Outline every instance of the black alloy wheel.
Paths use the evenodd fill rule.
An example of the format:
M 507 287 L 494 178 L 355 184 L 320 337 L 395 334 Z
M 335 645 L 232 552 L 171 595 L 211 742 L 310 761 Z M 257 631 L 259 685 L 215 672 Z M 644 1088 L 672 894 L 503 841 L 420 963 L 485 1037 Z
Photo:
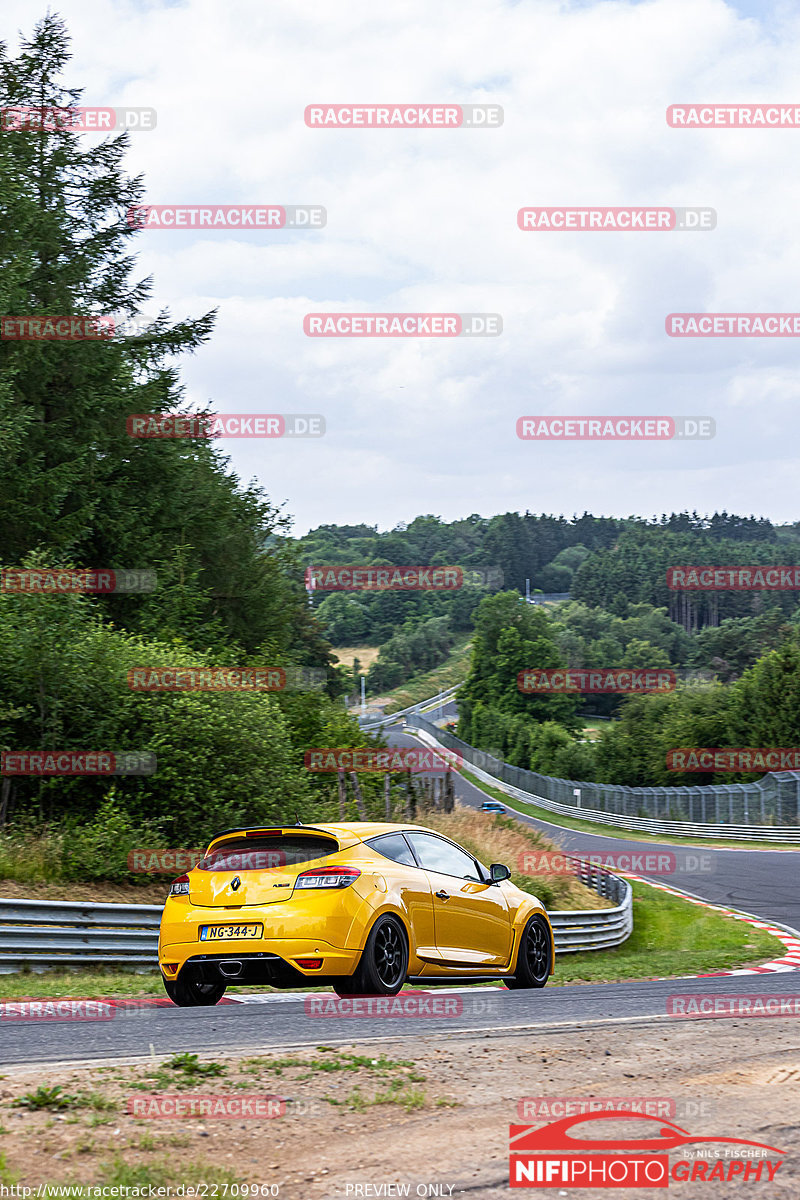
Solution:
M 512 989 L 531 988 L 540 988 L 545 986 L 551 972 L 552 962 L 552 946 L 549 932 L 546 922 L 541 916 L 535 915 L 528 922 L 523 932 L 518 953 L 515 974 L 505 980 L 506 986 Z
M 177 980 L 173 981 L 168 980 L 162 976 L 166 992 L 170 999 L 177 1005 L 181 1007 L 210 1006 L 216 1005 L 225 994 L 226 986 L 224 982 L 205 982 L 191 972 L 191 968 L 185 968 Z
M 334 983 L 334 989 L 339 996 L 358 995 L 396 995 L 401 989 L 407 976 L 409 956 L 408 944 L 404 928 L 396 918 L 388 915 L 379 918 L 372 928 L 357 968 L 352 976 L 343 978 Z

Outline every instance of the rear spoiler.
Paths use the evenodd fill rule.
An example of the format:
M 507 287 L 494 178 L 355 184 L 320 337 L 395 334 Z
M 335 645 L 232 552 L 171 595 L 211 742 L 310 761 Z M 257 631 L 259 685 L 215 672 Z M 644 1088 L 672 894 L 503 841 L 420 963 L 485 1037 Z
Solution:
M 233 828 L 222 831 L 209 842 L 206 852 L 207 854 L 220 843 L 234 837 L 248 837 L 285 836 L 300 833 L 309 834 L 328 838 L 337 842 L 340 850 L 345 849 L 357 844 L 362 839 L 352 836 L 338 835 L 329 830 L 307 825 L 293 825 L 289 826 L 255 827 Z

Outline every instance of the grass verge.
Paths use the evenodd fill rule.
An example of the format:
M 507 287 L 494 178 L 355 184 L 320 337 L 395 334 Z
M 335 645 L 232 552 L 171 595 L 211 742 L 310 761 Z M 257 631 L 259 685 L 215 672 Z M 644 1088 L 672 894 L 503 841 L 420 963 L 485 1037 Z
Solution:
M 782 957 L 785 952 L 783 945 L 778 939 L 753 926 L 634 881 L 634 929 L 629 939 L 620 946 L 609 950 L 557 956 L 555 973 L 552 984 L 613 982 L 660 977 L 670 977 L 754 966 L 767 959 Z
M 59 1184 L 73 1184 L 72 1197 L 96 1197 L 99 1184 L 118 1188 L 123 1196 L 167 1195 L 149 1188 L 172 1188 L 171 1194 L 213 1197 L 307 1195 L 305 1184 L 316 1174 L 307 1157 L 295 1150 L 320 1123 L 369 1122 L 372 1109 L 394 1110 L 389 1121 L 426 1111 L 431 1119 L 436 1108 L 460 1102 L 411 1060 L 391 1058 L 378 1051 L 362 1054 L 321 1045 L 290 1055 L 231 1056 L 216 1062 L 188 1052 L 132 1066 L 113 1063 L 91 1069 L 92 1092 L 85 1091 L 86 1073 L 68 1066 L 48 1068 L 49 1083 L 30 1090 L 30 1079 L 5 1078 L 0 1095 L 0 1120 L 4 1140 L 0 1163 L 0 1183 L 7 1186 L 21 1179 L 43 1200 L 58 1196 Z M 205 1182 L 206 1189 L 175 1188 Z M 268 1190 L 262 1186 L 265 1178 L 274 1181 Z M 291 1148 L 280 1154 L 286 1140 Z M 153 1119 L 169 1114 L 173 1120 Z
M 471 633 L 455 638 L 453 649 L 447 659 L 440 666 L 422 674 L 413 677 L 400 687 L 381 693 L 391 698 L 391 703 L 387 704 L 384 710 L 386 715 L 390 715 L 460 683 L 465 679 L 468 674 L 471 654 Z

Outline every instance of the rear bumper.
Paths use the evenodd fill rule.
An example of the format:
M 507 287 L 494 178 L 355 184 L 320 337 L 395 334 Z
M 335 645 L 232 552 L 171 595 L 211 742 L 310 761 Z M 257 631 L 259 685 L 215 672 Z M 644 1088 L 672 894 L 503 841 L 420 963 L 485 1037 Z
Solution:
M 340 977 L 352 974 L 356 967 L 370 921 L 374 902 L 361 894 L 357 884 L 336 892 L 295 896 L 289 904 L 285 902 L 237 907 L 197 905 L 189 902 L 188 897 L 171 897 L 167 899 L 161 921 L 158 958 L 165 978 L 174 980 L 189 960 L 199 963 L 231 959 L 247 961 L 252 972 L 265 971 L 251 982 L 269 982 L 265 975 L 278 969 L 267 967 L 272 959 L 283 961 L 301 985 L 319 977 Z M 227 924 L 260 924 L 263 928 L 261 937 L 200 941 L 201 926 Z M 294 962 L 298 958 L 323 959 L 320 968 L 301 968 Z M 165 970 L 168 964 L 177 965 L 177 970 Z M 370 886 L 368 896 L 378 895 Z
M 295 939 L 284 941 L 259 939 L 258 943 L 232 940 L 226 943 L 186 942 L 159 946 L 159 964 L 166 979 L 175 980 L 187 965 L 207 982 L 225 981 L 229 984 L 267 984 L 278 987 L 294 987 L 313 982 L 325 983 L 327 979 L 352 975 L 361 953 L 356 950 L 345 950 L 317 940 Z M 296 964 L 296 958 L 322 959 L 319 968 L 300 967 Z M 241 970 L 221 969 L 220 963 L 241 964 Z M 178 968 L 169 971 L 169 965 Z
M 222 981 L 232 984 L 271 984 L 279 987 L 279 982 L 284 976 L 298 978 L 299 974 L 291 969 L 285 961 L 278 956 L 270 953 L 250 953 L 241 955 L 200 954 L 191 957 L 184 962 L 181 969 L 188 966 L 194 976 L 207 983 L 214 983 Z

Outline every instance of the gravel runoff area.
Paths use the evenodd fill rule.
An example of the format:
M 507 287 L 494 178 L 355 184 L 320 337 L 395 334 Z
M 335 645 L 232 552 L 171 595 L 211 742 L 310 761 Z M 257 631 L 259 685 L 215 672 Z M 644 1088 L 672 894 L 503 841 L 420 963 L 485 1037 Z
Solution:
M 800 1079 L 800 1036 L 796 1019 L 635 1020 L 580 1027 L 416 1036 L 296 1049 L 169 1059 L 154 1056 L 103 1064 L 6 1067 L 0 1083 L 0 1144 L 7 1165 L 1 1180 L 29 1184 L 158 1181 L 176 1187 L 183 1182 L 217 1181 L 218 1196 L 235 1195 L 234 1182 L 274 1186 L 260 1191 L 290 1200 L 390 1196 L 508 1197 L 508 1144 L 510 1123 L 540 1125 L 564 1115 L 563 1099 L 571 1097 L 576 1112 L 591 1101 L 643 1105 L 694 1134 L 739 1137 L 775 1146 L 786 1153 L 773 1182 L 747 1183 L 747 1194 L 777 1200 L 800 1196 L 798 1083 Z M 162 1096 L 219 1096 L 240 1104 L 262 1095 L 274 1098 L 259 1118 L 188 1116 L 171 1119 L 129 1115 L 129 1105 Z M 743 1182 L 699 1184 L 670 1181 L 670 1195 L 719 1197 L 740 1194 Z M 17 1108 L 12 1102 L 41 1088 L 59 1087 L 70 1100 L 67 1107 Z M 593 1200 L 637 1191 L 554 1189 L 549 1194 Z M 671 1152 L 671 1163 L 698 1153 L 691 1149 Z M 632 1133 L 618 1125 L 601 1136 Z

